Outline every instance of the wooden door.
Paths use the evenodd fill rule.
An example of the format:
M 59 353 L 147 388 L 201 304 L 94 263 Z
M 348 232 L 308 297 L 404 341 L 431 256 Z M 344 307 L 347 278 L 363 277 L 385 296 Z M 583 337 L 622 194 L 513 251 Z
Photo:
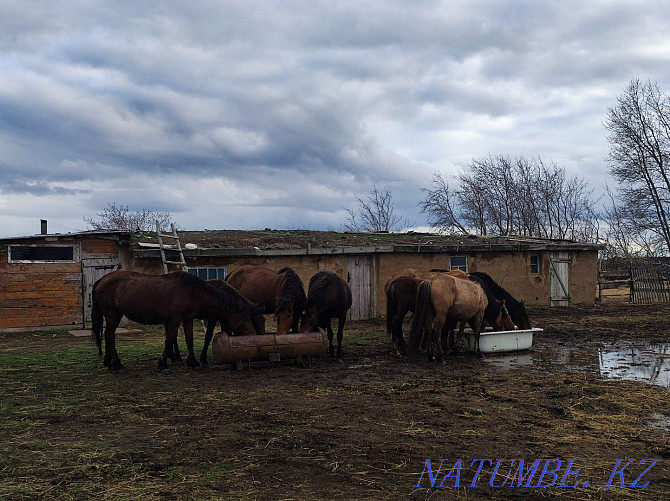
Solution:
M 347 258 L 347 277 L 352 293 L 352 306 L 349 311 L 349 319 L 354 320 L 358 320 L 374 318 L 376 314 L 375 288 L 374 283 L 373 260 L 372 256 L 351 256 Z
M 84 302 L 83 300 L 84 310 L 84 322 L 83 329 L 91 328 L 91 317 L 92 297 L 93 285 L 103 276 L 119 268 L 119 258 L 90 258 L 88 259 L 82 259 L 82 269 Z
M 570 299 L 569 288 L 570 253 L 566 252 L 554 252 L 551 254 L 550 269 L 550 283 L 551 289 L 550 306 L 569 306 Z

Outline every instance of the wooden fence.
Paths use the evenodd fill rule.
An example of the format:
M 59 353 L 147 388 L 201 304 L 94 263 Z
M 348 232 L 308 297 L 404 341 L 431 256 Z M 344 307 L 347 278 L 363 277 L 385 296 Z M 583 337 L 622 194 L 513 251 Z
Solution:
M 649 304 L 659 302 L 670 302 L 670 264 L 663 261 L 655 260 L 638 259 L 628 262 L 618 263 L 614 267 L 611 262 L 606 266 L 601 266 L 599 271 L 598 294 L 601 303 L 607 303 L 626 302 L 638 304 Z

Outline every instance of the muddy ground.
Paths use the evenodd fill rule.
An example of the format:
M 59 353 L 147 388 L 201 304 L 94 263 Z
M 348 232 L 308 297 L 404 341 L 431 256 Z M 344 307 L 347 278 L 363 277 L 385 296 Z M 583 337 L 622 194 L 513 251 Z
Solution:
M 443 363 L 430 363 L 422 358 L 397 359 L 390 354 L 383 321 L 353 322 L 346 328 L 343 365 L 324 358 L 303 369 L 290 362 L 257 364 L 243 371 L 212 367 L 198 371 L 175 365 L 169 375 L 159 374 L 155 365 L 163 342 L 158 330 L 118 337 L 118 349 L 127 371 L 117 374 L 105 370 L 90 340 L 59 332 L 0 335 L 0 499 L 483 499 L 664 499 L 670 491 L 670 442 L 667 423 L 670 418 L 669 388 L 635 381 L 609 379 L 598 370 L 598 348 L 612 344 L 648 346 L 668 342 L 670 306 L 619 306 L 530 310 L 533 322 L 544 329 L 524 363 L 497 365 L 491 356 L 480 359 L 465 353 L 450 357 Z M 614 472 L 618 459 L 634 459 L 621 475 Z M 524 481 L 514 474 L 523 458 Z M 632 487 L 638 475 L 649 465 L 650 471 Z M 495 478 L 491 478 L 498 458 L 502 460 Z M 471 487 L 479 463 L 481 475 Z

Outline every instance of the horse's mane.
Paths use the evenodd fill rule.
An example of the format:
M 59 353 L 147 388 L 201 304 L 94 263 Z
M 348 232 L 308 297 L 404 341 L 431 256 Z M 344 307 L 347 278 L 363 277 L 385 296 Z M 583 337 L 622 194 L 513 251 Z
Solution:
M 493 325 L 493 322 L 497 317 L 502 307 L 502 302 L 497 299 L 496 298 L 486 283 L 481 279 L 477 276 L 473 276 L 473 274 L 470 274 L 470 280 L 480 285 L 484 291 L 486 295 L 488 300 L 488 304 L 484 312 L 484 319 Z
M 223 304 L 224 308 L 237 311 L 247 309 L 251 304 L 243 295 L 233 287 L 221 280 L 220 288 L 214 287 L 198 277 L 190 273 L 182 271 L 177 271 L 164 276 L 174 281 L 181 287 L 187 287 L 194 288 L 215 299 Z
M 512 308 L 513 309 L 521 305 L 521 303 L 515 299 L 512 295 L 499 285 L 487 274 L 483 272 L 474 272 L 469 274 L 478 278 L 488 286 L 488 287 L 493 293 L 495 297 L 501 299 L 505 299 L 508 309 Z
M 304 303 L 306 298 L 302 281 L 296 272 L 292 269 L 288 267 L 284 267 L 277 271 L 277 275 L 282 275 L 282 278 L 280 286 L 281 292 L 279 303 L 276 308 L 277 313 L 278 312 L 288 307 L 288 303 L 293 300 L 295 309 L 302 309 Z

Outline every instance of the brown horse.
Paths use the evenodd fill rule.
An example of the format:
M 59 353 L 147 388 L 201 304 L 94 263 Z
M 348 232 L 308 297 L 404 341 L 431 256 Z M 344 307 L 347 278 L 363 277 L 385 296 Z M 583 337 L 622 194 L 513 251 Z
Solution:
M 437 270 L 420 270 L 409 268 L 400 271 L 391 276 L 385 283 L 387 332 L 391 338 L 392 349 L 395 354 L 406 354 L 406 347 L 402 331 L 402 326 L 404 319 L 408 312 L 414 312 L 418 288 L 422 281 L 442 272 L 460 278 L 468 278 L 468 274 L 460 270 L 453 270 L 448 272 Z
M 207 354 L 208 348 L 213 336 L 217 323 L 221 323 L 221 330 L 231 334 L 235 329 L 228 318 L 214 313 L 210 313 L 203 316 L 197 317 L 207 321 L 206 333 L 203 348 L 200 357 L 200 361 L 202 365 L 208 365 Z M 256 315 L 249 320 L 241 329 L 237 329 L 237 335 L 242 335 L 265 334 L 265 319 L 259 306 L 256 310 Z M 243 296 L 233 287 L 221 279 L 207 280 L 207 284 L 224 291 L 228 294 Z
M 419 352 L 425 332 L 429 357 L 440 359 L 442 355 L 442 347 L 450 333 L 453 326 L 460 322 L 457 344 L 461 339 L 466 323 L 470 324 L 475 334 L 475 350 L 479 355 L 479 337 L 483 324 L 486 310 L 489 303 L 487 292 L 482 286 L 480 282 L 454 277 L 444 273 L 437 273 L 432 277 L 421 282 L 418 289 L 414 314 L 411 325 L 411 332 L 412 344 L 415 350 Z M 499 302 L 499 307 L 495 318 L 490 319 L 496 330 L 503 330 L 511 324 L 513 328 L 503 302 Z
M 201 313 L 196 318 L 200 320 L 206 321 L 206 331 L 204 345 L 200 357 L 200 363 L 203 365 L 208 365 L 207 352 L 212 339 L 215 327 L 219 322 L 221 325 L 221 330 L 232 333 L 229 320 L 225 317 L 210 313 Z M 259 308 L 255 315 L 251 317 L 247 323 L 238 331 L 237 335 L 244 335 L 265 334 L 265 319 Z M 238 291 L 221 279 L 212 279 L 205 282 L 217 289 L 223 289 L 226 293 L 242 297 L 245 300 Z M 172 353 L 168 353 L 168 358 L 175 363 L 181 363 L 183 362 L 177 340 L 176 338 Z M 167 324 L 166 326 L 166 336 L 167 334 Z
M 303 310 L 304 303 L 306 298 L 302 282 L 296 272 L 290 268 L 286 267 L 276 271 L 264 267 L 251 265 L 243 265 L 228 276 L 227 283 L 234 287 L 249 300 L 261 306 L 266 314 L 272 314 L 276 316 L 278 334 L 284 334 L 291 330 L 298 333 L 300 314 Z
M 327 271 L 317 272 L 310 280 L 305 307 L 301 320 L 301 332 L 311 332 L 318 326 L 327 331 L 329 342 L 329 349 L 330 357 L 334 357 L 333 339 L 334 335 L 331 325 L 332 318 L 338 318 L 337 347 L 337 359 L 342 360 L 342 347 L 343 333 L 347 312 L 352 304 L 352 294 L 348 283 L 334 273 Z
M 225 318 L 233 329 L 248 330 L 251 321 L 253 328 L 250 332 L 264 333 L 262 310 L 238 293 L 234 294 L 227 290 L 217 289 L 191 274 L 179 271 L 164 275 L 151 275 L 121 270 L 104 276 L 94 284 L 92 299 L 92 326 L 100 354 L 102 354 L 101 339 L 103 316 L 106 323 L 104 365 L 115 371 L 123 368 L 116 349 L 115 332 L 124 314 L 130 320 L 143 324 L 164 324 L 166 328 L 165 347 L 158 362 L 159 370 L 168 371 L 167 358 L 173 358 L 173 349 L 176 342 L 179 325 L 183 324 L 188 351 L 187 364 L 195 368 L 198 364 L 193 352 L 193 320 L 200 315 L 210 313 Z

